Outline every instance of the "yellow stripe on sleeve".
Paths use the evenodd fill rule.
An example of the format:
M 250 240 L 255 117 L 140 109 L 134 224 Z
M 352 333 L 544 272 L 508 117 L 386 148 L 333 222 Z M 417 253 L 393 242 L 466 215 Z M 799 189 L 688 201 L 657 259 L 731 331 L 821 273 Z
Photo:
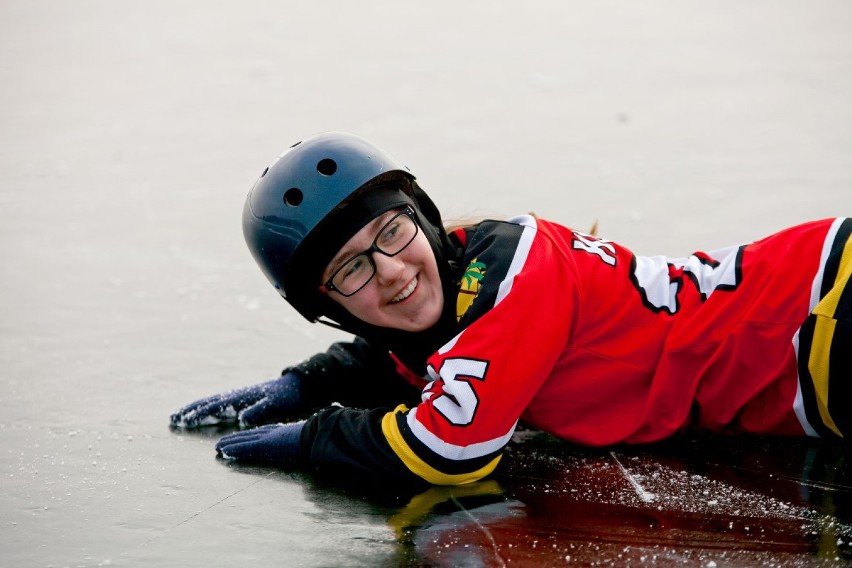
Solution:
M 397 423 L 397 414 L 408 412 L 408 407 L 400 405 L 391 412 L 386 414 L 382 420 L 382 429 L 384 435 L 394 452 L 403 462 L 408 469 L 428 482 L 437 485 L 461 485 L 475 482 L 490 474 L 496 467 L 502 455 L 499 455 L 483 467 L 475 471 L 459 474 L 446 474 L 429 465 L 413 451 L 404 439 Z

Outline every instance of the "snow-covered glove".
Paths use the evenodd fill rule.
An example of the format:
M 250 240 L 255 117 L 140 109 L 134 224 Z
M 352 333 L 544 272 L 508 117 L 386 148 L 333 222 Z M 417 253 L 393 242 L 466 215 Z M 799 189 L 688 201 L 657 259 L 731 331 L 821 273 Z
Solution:
M 252 426 L 281 420 L 301 409 L 302 402 L 301 387 L 302 377 L 295 372 L 287 372 L 277 379 L 201 399 L 189 404 L 171 415 L 170 420 L 174 427 L 192 428 L 220 423 L 238 421 L 243 426 Z
M 216 445 L 217 454 L 225 459 L 277 465 L 292 464 L 299 459 L 301 452 L 300 439 L 304 421 L 287 424 L 268 425 L 253 429 L 238 432 L 222 437 Z

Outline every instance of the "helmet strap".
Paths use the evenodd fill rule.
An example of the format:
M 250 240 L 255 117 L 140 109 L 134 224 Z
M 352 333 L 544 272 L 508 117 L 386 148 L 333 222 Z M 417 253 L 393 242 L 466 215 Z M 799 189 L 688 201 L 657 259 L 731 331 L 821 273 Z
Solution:
M 319 323 L 325 325 L 329 327 L 343 331 L 346 331 L 342 325 L 334 321 L 329 319 L 324 316 L 319 316 L 314 322 Z

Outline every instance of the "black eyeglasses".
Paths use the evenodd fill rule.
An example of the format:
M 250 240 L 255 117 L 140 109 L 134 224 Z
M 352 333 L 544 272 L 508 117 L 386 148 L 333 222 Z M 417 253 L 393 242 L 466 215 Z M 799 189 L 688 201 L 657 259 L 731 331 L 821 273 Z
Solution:
M 403 251 L 415 238 L 419 229 L 414 217 L 414 211 L 410 206 L 406 206 L 403 210 L 392 217 L 381 229 L 370 247 L 345 261 L 332 275 L 324 285 L 327 290 L 333 290 L 346 297 L 352 296 L 366 286 L 375 274 L 376 267 L 372 254 L 377 252 L 389 257 L 393 257 Z

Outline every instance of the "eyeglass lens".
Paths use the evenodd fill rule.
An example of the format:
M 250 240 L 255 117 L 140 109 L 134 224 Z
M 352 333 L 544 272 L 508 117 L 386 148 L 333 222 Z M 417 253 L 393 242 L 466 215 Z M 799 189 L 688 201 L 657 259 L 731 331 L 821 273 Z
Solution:
M 412 242 L 417 232 L 417 226 L 410 215 L 410 211 L 406 210 L 393 217 L 380 231 L 370 248 L 347 261 L 332 275 L 331 282 L 335 289 L 345 296 L 352 295 L 364 287 L 374 274 L 376 269 L 372 257 L 372 253 L 377 251 L 387 256 L 393 256 L 398 254 Z

